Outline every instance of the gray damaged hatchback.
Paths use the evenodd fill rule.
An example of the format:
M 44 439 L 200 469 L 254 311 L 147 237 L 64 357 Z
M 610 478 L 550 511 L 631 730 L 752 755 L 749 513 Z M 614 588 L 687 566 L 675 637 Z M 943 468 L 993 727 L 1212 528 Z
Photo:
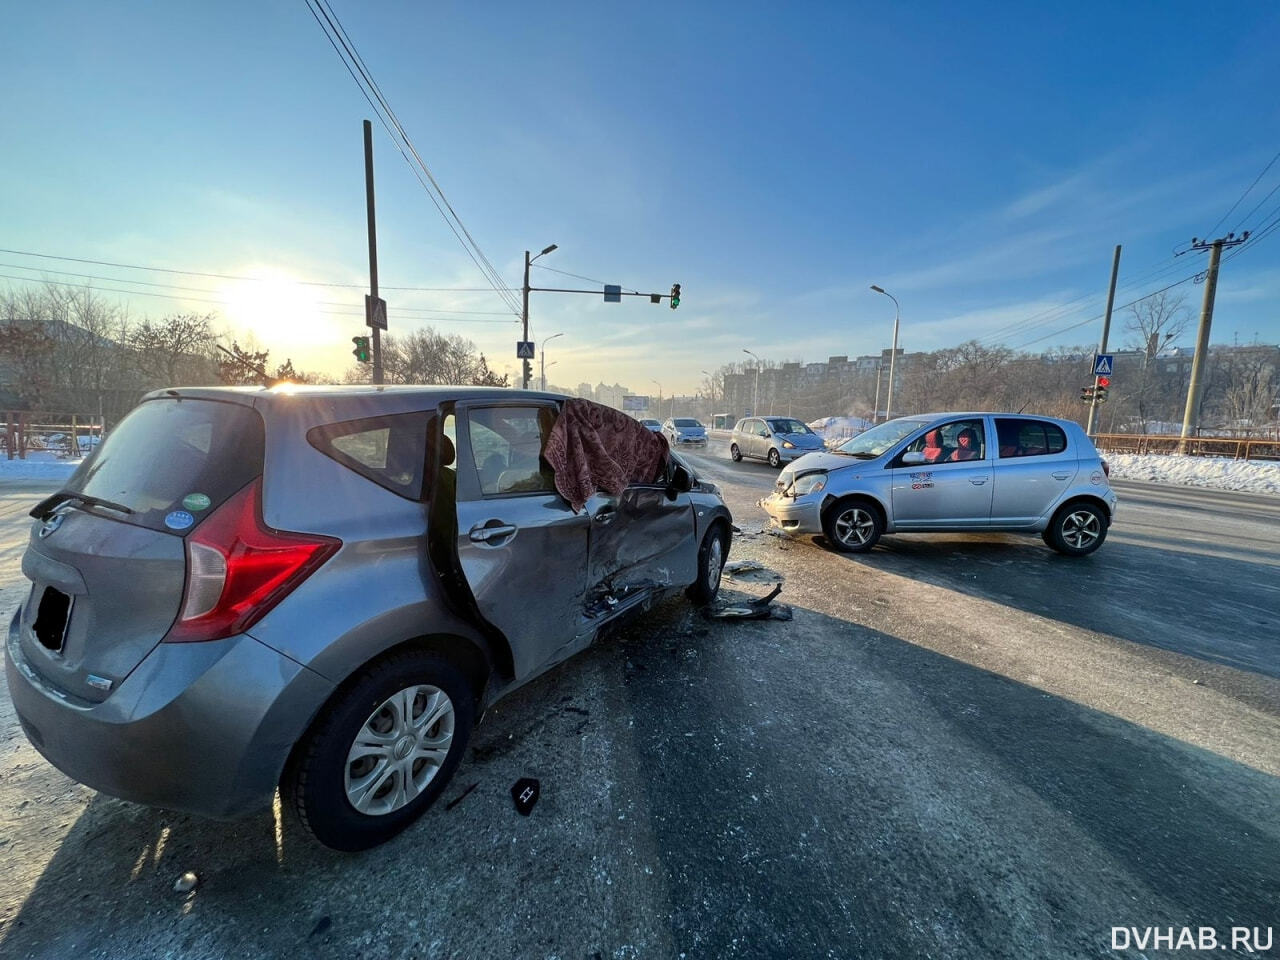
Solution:
M 564 397 L 501 389 L 434 387 L 169 390 L 148 395 L 58 492 L 38 505 L 23 568 L 32 589 L 11 622 L 6 647 L 7 682 L 23 729 L 39 751 L 67 775 L 116 797 L 225 819 L 269 806 L 276 787 L 316 839 L 336 849 L 361 850 L 392 837 L 424 812 L 451 779 L 479 714 L 498 698 L 587 646 L 605 626 L 682 586 L 697 603 L 714 598 L 730 541 L 731 517 L 716 489 L 671 455 L 651 483 L 631 484 L 618 497 L 596 492 L 577 513 L 556 491 L 550 467 L 542 456 Z

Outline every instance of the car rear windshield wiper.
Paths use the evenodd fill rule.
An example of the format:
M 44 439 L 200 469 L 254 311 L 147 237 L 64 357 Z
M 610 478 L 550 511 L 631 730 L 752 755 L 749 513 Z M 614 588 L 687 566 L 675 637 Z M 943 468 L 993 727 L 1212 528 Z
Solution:
M 34 518 L 42 520 L 47 519 L 57 507 L 68 502 L 77 501 L 87 505 L 101 507 L 128 514 L 135 513 L 132 509 L 124 505 L 108 500 L 68 490 L 61 490 L 43 500 L 30 511 L 29 515 Z

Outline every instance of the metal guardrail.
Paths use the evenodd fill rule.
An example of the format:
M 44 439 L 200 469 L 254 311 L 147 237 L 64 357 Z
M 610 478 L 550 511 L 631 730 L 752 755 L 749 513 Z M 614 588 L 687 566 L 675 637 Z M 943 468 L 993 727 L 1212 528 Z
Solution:
M 1189 437 L 1184 441 L 1180 436 L 1172 435 L 1094 434 L 1093 439 L 1096 446 L 1103 452 L 1149 454 L 1173 454 L 1182 453 L 1193 456 L 1212 456 L 1259 460 L 1280 460 L 1280 438 Z

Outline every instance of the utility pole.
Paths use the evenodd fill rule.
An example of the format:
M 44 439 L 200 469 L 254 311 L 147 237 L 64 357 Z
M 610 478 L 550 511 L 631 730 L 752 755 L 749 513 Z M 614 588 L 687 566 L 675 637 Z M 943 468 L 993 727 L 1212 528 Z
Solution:
M 528 312 L 530 286 L 529 282 L 531 261 L 530 256 L 530 251 L 526 250 L 524 257 L 524 268 L 522 294 L 522 341 L 527 343 L 529 338 L 528 321 Z M 530 365 L 522 360 L 522 389 L 528 389 L 529 383 Z
M 370 302 L 376 304 L 378 297 L 378 285 L 375 209 L 372 136 L 371 122 L 365 119 L 363 125 L 368 234 L 370 273 Z M 372 382 L 379 385 L 383 383 L 383 368 L 379 326 L 372 325 Z
M 1239 239 L 1232 233 L 1211 242 L 1193 238 L 1191 248 L 1199 251 L 1210 250 L 1210 260 L 1205 281 L 1205 290 L 1195 349 L 1179 447 L 1179 453 L 1186 453 L 1192 430 L 1199 428 L 1199 411 L 1203 389 L 1202 377 L 1207 356 L 1222 248 L 1240 245 L 1246 242 L 1250 234 L 1247 230 Z
M 1107 299 L 1102 336 L 1098 353 L 1104 355 L 1107 351 L 1110 325 L 1111 321 L 1121 253 L 1121 245 L 1117 244 L 1115 248 L 1108 295 Z M 1090 404 L 1086 429 L 1086 434 L 1093 435 L 1098 405 L 1096 401 Z M 1093 396 L 1097 397 L 1099 384 L 1099 377 L 1095 373 Z

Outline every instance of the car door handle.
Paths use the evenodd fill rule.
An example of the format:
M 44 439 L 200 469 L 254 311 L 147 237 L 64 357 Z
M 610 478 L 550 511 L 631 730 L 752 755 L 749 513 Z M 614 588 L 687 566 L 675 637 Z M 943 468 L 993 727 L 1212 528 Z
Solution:
M 610 507 L 602 509 L 595 514 L 593 518 L 594 522 L 604 525 L 613 522 L 617 515 L 616 510 Z
M 494 526 L 476 526 L 469 531 L 469 539 L 474 542 L 495 545 L 515 534 L 518 529 L 515 525 L 502 524 Z
M 987 478 L 983 477 L 970 477 L 970 483 L 976 485 L 981 485 L 985 484 Z
M 1059 480 L 1067 480 L 1072 475 L 1068 472 L 1056 472 L 1052 474 L 1054 479 Z

